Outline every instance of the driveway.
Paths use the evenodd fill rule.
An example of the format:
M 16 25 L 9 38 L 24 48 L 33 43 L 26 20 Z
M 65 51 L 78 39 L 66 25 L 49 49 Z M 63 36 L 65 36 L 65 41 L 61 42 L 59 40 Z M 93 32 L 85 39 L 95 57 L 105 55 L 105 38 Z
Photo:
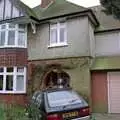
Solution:
M 104 114 L 94 113 L 93 116 L 92 120 L 120 120 L 120 114 Z

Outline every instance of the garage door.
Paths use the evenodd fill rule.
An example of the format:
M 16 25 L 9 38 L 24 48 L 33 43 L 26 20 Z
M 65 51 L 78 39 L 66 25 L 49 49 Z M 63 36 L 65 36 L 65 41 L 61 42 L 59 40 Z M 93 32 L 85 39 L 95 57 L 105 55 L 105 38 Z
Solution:
M 92 72 L 91 76 L 92 82 L 92 93 L 91 91 L 92 95 L 92 111 L 98 113 L 104 113 L 108 112 L 108 98 L 107 83 L 107 72 L 101 72 L 103 71 L 98 72 L 98 71 L 96 72 Z
M 109 113 L 120 113 L 120 72 L 109 72 L 108 75 L 108 105 Z

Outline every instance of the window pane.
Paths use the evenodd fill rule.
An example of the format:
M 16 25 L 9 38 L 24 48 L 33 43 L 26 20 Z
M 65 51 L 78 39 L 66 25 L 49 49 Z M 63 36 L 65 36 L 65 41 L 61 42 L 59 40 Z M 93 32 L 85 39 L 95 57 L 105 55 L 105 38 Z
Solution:
M 6 25 L 1 25 L 1 28 L 2 30 L 6 28 Z
M 25 30 L 25 25 L 21 24 L 19 24 L 19 28 Z
M 3 75 L 0 75 L 0 90 L 3 90 Z
M 6 90 L 8 90 L 12 91 L 13 89 L 13 76 L 11 75 L 7 75 L 6 80 Z
M 18 45 L 23 46 L 25 46 L 25 32 L 21 31 L 19 31 L 18 41 Z
M 7 68 L 7 72 L 13 72 L 13 67 L 9 67 L 11 68 Z
M 0 46 L 3 46 L 5 43 L 5 31 L 2 31 L 0 37 Z
M 5 70 L 3 68 L 0 68 L 0 73 L 1 73 Z
M 19 75 L 17 76 L 16 87 L 16 91 L 23 91 L 24 89 L 24 76 L 23 75 Z
M 8 36 L 8 45 L 15 45 L 15 31 L 9 31 Z
M 50 43 L 52 44 L 57 43 L 57 30 L 55 29 L 51 29 L 50 34 Z
M 63 27 L 61 28 L 65 27 L 65 22 L 63 21 L 60 22 L 60 27 Z
M 71 91 L 60 91 L 58 92 L 54 92 L 48 93 L 48 102 L 51 108 L 52 107 L 57 107 L 58 105 L 58 107 L 67 105 L 82 104 L 82 100 L 80 98 L 75 92 Z
M 22 73 L 24 72 L 24 67 L 18 67 L 17 70 L 17 72 Z
M 65 28 L 61 28 L 60 31 L 60 42 L 65 42 Z
M 9 24 L 9 28 L 15 28 L 15 24 Z

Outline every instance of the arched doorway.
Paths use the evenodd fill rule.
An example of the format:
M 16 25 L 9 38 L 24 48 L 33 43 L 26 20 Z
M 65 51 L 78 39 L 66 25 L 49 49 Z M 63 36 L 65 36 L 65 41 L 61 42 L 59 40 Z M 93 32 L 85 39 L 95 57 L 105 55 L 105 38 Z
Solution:
M 43 80 L 44 82 L 44 88 L 66 88 L 70 86 L 70 76 L 67 74 L 69 73 L 67 73 L 62 70 L 57 69 L 53 69 L 51 70 L 45 74 L 45 76 Z

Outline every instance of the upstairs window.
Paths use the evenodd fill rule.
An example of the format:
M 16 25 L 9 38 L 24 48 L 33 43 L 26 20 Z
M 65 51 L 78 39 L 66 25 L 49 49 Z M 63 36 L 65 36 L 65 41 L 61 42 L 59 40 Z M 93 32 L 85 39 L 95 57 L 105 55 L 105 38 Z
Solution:
M 0 47 L 22 47 L 26 48 L 27 44 L 26 28 L 25 25 L 11 24 L 5 23 L 7 24 L 4 24 L 0 25 Z
M 26 91 L 26 68 L 24 67 L 0 67 L 0 93 L 25 93 Z
M 50 47 L 51 47 L 54 46 L 52 47 L 57 46 L 62 46 L 67 45 L 67 36 L 66 23 L 64 22 L 59 22 L 55 24 L 51 24 L 50 27 Z

